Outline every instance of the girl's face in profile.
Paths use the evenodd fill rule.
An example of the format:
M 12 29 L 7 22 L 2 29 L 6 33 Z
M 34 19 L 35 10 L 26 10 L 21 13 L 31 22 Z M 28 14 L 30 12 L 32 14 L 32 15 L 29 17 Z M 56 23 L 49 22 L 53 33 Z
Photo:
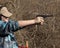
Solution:
M 1 17 L 1 21 L 2 20 L 6 22 L 8 22 L 9 18 L 5 16 L 2 15 Z

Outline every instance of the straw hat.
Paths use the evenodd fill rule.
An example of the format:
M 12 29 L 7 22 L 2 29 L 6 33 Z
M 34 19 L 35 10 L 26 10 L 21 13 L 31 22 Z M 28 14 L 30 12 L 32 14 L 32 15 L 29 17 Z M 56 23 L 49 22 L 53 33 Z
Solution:
M 11 14 L 6 7 L 2 7 L 0 13 L 1 14 L 5 16 L 5 17 L 9 17 L 12 16 L 12 12 Z

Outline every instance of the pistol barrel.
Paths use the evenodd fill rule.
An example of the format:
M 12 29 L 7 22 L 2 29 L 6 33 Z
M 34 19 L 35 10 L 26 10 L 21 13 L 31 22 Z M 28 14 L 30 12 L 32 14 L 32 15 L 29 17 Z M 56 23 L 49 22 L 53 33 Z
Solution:
M 51 17 L 54 15 L 48 14 L 42 14 L 40 15 L 35 16 L 38 17 L 44 17 L 42 18 Z

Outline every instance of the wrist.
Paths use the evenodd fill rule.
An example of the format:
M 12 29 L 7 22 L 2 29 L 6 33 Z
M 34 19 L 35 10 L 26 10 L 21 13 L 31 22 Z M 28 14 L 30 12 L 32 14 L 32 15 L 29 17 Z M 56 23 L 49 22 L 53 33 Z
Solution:
M 33 20 L 34 24 L 36 24 L 36 20 L 34 18 Z
M 38 22 L 36 18 L 34 20 L 35 25 L 36 24 L 38 23 Z

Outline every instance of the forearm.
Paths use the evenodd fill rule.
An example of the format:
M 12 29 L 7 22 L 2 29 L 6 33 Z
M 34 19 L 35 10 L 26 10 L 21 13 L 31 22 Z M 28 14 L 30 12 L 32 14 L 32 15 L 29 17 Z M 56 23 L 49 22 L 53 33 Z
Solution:
M 34 19 L 32 20 L 26 20 L 18 21 L 19 26 L 22 27 L 29 25 L 35 24 L 35 20 Z

